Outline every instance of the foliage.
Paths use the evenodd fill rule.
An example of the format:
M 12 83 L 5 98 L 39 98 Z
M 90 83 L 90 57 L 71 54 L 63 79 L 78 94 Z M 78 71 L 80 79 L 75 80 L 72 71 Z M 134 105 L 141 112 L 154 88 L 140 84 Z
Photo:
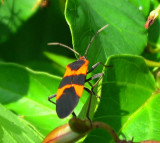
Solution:
M 0 142 L 41 142 L 44 137 L 57 126 L 67 123 L 71 116 L 64 119 L 59 119 L 56 114 L 55 105 L 48 102 L 48 97 L 56 92 L 65 70 L 65 66 L 76 59 L 72 52 L 62 47 L 54 46 L 48 46 L 47 43 L 52 42 L 60 42 L 72 47 L 82 55 L 83 55 L 88 44 L 93 35 L 104 25 L 109 24 L 109 26 L 96 37 L 91 46 L 88 53 L 87 58 L 90 62 L 89 68 L 98 61 L 110 66 L 106 68 L 102 67 L 97 68 L 92 74 L 102 71 L 105 75 L 101 84 L 95 91 L 101 96 L 100 106 L 94 96 L 90 113 L 94 121 L 102 121 L 113 127 L 121 139 L 131 140 L 134 136 L 134 141 L 149 140 L 160 140 L 160 126 L 159 122 L 160 114 L 159 110 L 160 106 L 159 81 L 158 68 L 149 68 L 145 59 L 152 61 L 159 62 L 160 55 L 159 51 L 160 37 L 160 18 L 146 31 L 144 27 L 145 22 L 150 11 L 155 8 L 158 4 L 157 0 L 100 0 L 82 0 L 50 0 L 49 5 L 41 8 L 40 4 L 36 7 L 38 0 L 34 0 L 30 1 L 26 0 L 5 0 L 0 5 L 0 104 L 0 123 Z M 86 143 L 94 142 L 105 143 L 113 142 L 110 136 L 101 130 L 94 130 L 82 141 Z M 76 114 L 78 114 L 80 118 L 84 118 L 86 113 L 89 94 L 85 92 L 75 110 Z

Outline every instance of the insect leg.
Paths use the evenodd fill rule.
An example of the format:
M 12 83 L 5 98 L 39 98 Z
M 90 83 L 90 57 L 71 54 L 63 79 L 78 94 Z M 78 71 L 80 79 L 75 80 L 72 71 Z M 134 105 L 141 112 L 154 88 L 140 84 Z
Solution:
M 87 73 L 87 74 L 91 72 L 97 67 L 101 64 L 101 65 L 105 66 L 103 63 L 99 62 L 97 63 L 91 67 L 91 68 Z
M 73 117 L 77 117 L 76 116 L 75 112 L 72 112 Z
M 94 75 L 88 79 L 87 78 L 85 82 L 87 82 L 94 79 L 99 78 L 96 83 L 94 84 L 99 84 L 97 82 L 98 82 L 103 78 L 104 74 L 103 73 L 99 73 Z
M 56 104 L 56 103 L 51 100 L 52 98 L 56 97 L 56 94 L 53 95 L 48 97 L 48 99 L 51 103 Z M 72 113 L 73 117 L 76 117 L 76 115 L 73 111 Z
M 101 64 L 102 65 L 105 67 L 113 67 L 109 65 L 108 66 L 103 64 L 104 63 L 99 62 L 97 63 L 91 67 L 91 68 L 87 73 L 87 74 L 91 72 L 97 67 Z
M 98 84 L 101 79 L 103 78 L 104 74 L 103 73 L 99 73 L 94 75 L 90 78 L 85 80 L 87 81 L 85 82 L 88 82 L 91 87 L 91 90 L 94 95 L 98 98 L 100 98 L 100 96 L 96 95 L 94 91 L 93 90 Z M 98 78 L 99 78 L 93 86 L 89 81 L 94 79 Z
M 85 87 L 84 86 L 84 90 L 86 90 L 90 95 L 90 97 L 88 106 L 86 116 L 87 118 L 90 122 L 91 124 L 91 120 L 89 116 L 90 109 L 91 105 L 92 95 L 92 91 L 89 89 Z
M 99 73 L 95 75 L 94 75 L 90 78 L 85 81 L 88 82 L 90 84 L 91 88 L 91 90 L 86 87 L 84 87 L 84 91 L 85 89 L 90 95 L 89 103 L 87 111 L 86 116 L 90 122 L 91 124 L 91 120 L 89 116 L 90 107 L 91 107 L 92 94 L 93 94 L 98 98 L 100 98 L 98 95 L 97 96 L 93 90 L 98 84 L 101 79 L 103 78 L 104 74 L 103 73 Z M 96 78 L 99 78 L 95 84 L 93 85 L 88 81 L 92 80 Z
M 52 98 L 56 97 L 56 94 L 53 95 L 48 97 L 48 99 L 51 103 L 56 104 L 56 103 L 51 100 Z

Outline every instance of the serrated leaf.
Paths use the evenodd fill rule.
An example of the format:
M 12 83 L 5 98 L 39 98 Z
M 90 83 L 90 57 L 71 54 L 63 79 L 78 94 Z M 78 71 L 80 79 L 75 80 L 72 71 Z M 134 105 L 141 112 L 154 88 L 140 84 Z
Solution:
M 0 142 L 3 143 L 21 143 L 19 142 L 28 143 L 40 143 L 42 140 L 42 135 L 37 131 L 30 127 L 19 117 L 15 115 L 9 111 L 4 107 L 0 104 L 0 124 Z
M 97 36 L 90 49 L 87 57 L 89 58 L 91 65 L 99 61 L 105 62 L 108 56 L 112 55 L 125 53 L 130 54 L 141 54 L 146 44 L 147 40 L 147 36 L 144 27 L 145 20 L 141 13 L 134 5 L 129 2 L 120 0 L 119 1 L 115 0 L 100 0 L 102 1 L 96 0 L 92 1 L 88 0 L 80 1 L 82 0 L 68 0 L 66 4 L 66 10 L 65 14 L 71 30 L 73 43 L 74 48 L 81 54 L 83 55 L 86 48 L 92 36 L 102 27 L 107 24 L 109 24 L 109 27 L 103 31 Z
M 113 66 L 105 70 L 105 76 L 103 80 L 101 100 L 100 104 L 96 113 L 93 120 L 105 122 L 115 129 L 121 138 L 125 139 L 130 140 L 134 137 L 134 142 L 152 139 L 155 140 L 160 140 L 160 125 L 158 125 L 160 114 L 159 110 L 160 106 L 159 107 L 160 94 L 154 94 L 155 90 L 155 81 L 153 77 L 145 63 L 143 58 L 135 56 L 122 56 L 113 56 L 108 59 L 107 64 Z M 87 143 L 92 142 L 96 140 L 100 143 L 109 143 L 113 142 L 110 136 L 106 132 L 100 131 L 94 131 L 86 138 L 85 142 Z

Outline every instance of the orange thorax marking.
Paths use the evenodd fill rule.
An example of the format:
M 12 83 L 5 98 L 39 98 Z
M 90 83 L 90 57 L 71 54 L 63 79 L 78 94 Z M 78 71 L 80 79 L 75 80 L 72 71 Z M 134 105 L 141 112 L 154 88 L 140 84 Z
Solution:
M 67 64 L 66 69 L 64 76 L 63 77 L 63 78 L 67 76 L 70 76 L 82 74 L 86 75 L 87 74 L 89 61 L 85 59 L 82 60 L 86 62 L 77 70 L 71 70 L 70 66 L 69 68 Z M 64 86 L 63 87 L 58 89 L 56 97 L 56 100 L 58 100 L 61 96 L 66 88 L 74 87 L 75 91 L 77 95 L 77 96 L 81 97 L 83 92 L 84 86 L 85 85 L 70 84 Z
M 87 74 L 89 61 L 85 59 L 82 60 L 86 62 L 77 70 L 73 70 L 69 67 L 68 66 L 67 64 L 66 69 L 64 76 L 63 77 L 74 75 L 85 74 L 86 75 Z

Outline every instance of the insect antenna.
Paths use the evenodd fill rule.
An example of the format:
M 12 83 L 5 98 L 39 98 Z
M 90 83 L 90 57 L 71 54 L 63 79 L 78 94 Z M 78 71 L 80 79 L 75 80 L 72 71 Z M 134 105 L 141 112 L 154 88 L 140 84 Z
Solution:
M 76 54 L 80 57 L 82 56 L 76 51 L 70 47 L 61 43 L 48 43 L 48 45 L 58 45 L 66 48 L 70 50 Z
M 102 31 L 109 26 L 108 24 L 99 29 L 91 39 L 89 43 L 85 52 L 84 56 L 86 59 L 86 56 L 91 45 L 96 36 Z

